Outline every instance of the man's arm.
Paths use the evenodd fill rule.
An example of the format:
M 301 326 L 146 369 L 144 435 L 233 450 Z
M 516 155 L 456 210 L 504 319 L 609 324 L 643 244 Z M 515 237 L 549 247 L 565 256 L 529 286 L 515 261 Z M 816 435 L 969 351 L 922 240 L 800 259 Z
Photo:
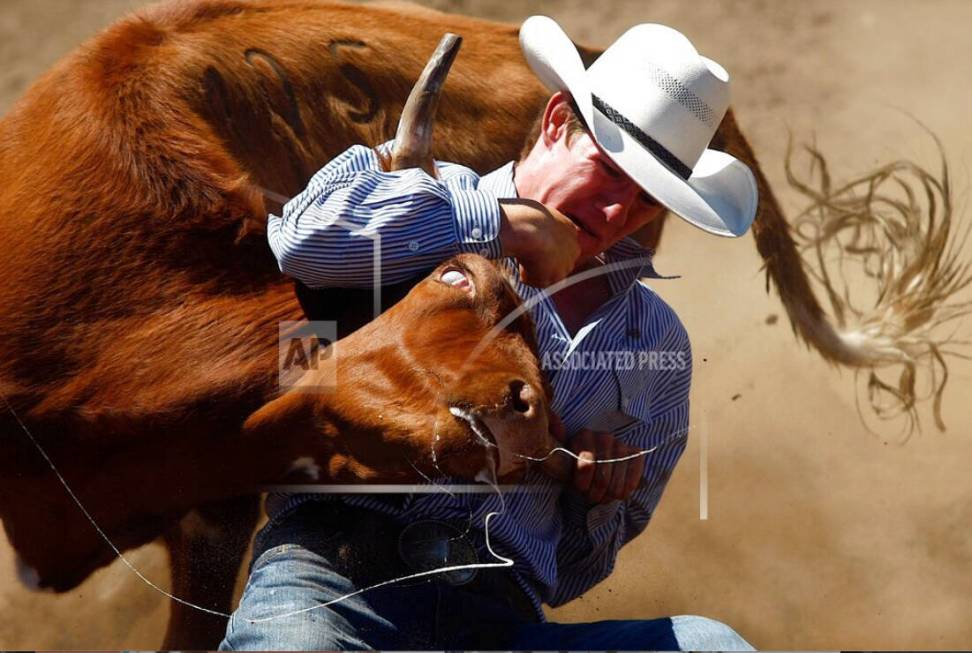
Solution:
M 559 281 L 571 271 L 579 254 L 576 227 L 562 214 L 530 199 L 501 198 L 477 189 L 478 176 L 466 167 L 437 162 L 438 180 L 417 169 L 383 172 L 377 155 L 370 147 L 354 146 L 320 170 L 302 193 L 286 204 L 281 217 L 271 215 L 268 221 L 268 240 L 282 271 L 311 287 L 371 287 L 378 267 L 383 285 L 401 282 L 431 268 L 457 253 L 476 253 L 494 260 L 506 256 L 517 257 L 524 282 L 540 287 Z
M 664 335 L 651 345 L 654 351 L 684 352 L 677 365 L 653 371 L 637 404 L 651 411 L 637 425 L 617 435 L 579 434 L 567 445 L 577 453 L 597 447 L 609 455 L 596 454 L 598 458 L 618 457 L 631 451 L 650 451 L 640 460 L 631 460 L 624 463 L 590 464 L 578 463 L 574 472 L 574 485 L 564 491 L 561 503 L 564 529 L 557 549 L 558 585 L 546 601 L 553 606 L 563 605 L 605 578 L 612 572 L 618 550 L 646 528 L 687 442 L 689 422 L 689 394 L 691 382 L 691 351 L 687 332 L 670 307 L 653 297 L 651 313 L 658 324 L 667 324 Z M 613 472 L 626 467 L 638 467 L 643 470 L 638 486 L 622 500 L 611 500 L 625 484 L 612 482 Z M 601 468 L 602 476 L 598 478 L 592 467 Z M 625 490 L 636 485 L 630 482 Z
M 586 496 L 575 490 L 565 492 L 561 507 L 564 518 L 564 531 L 557 551 L 558 565 L 558 585 L 546 602 L 555 607 L 570 601 L 610 575 L 613 570 L 617 554 L 621 547 L 645 530 L 687 442 L 688 416 L 688 401 L 682 405 L 638 427 L 623 436 L 624 443 L 643 449 L 655 449 L 647 454 L 641 483 L 627 499 L 592 505 Z
M 403 281 L 460 252 L 474 252 L 493 259 L 500 258 L 503 253 L 500 241 L 501 214 L 497 198 L 475 188 L 478 178 L 471 170 L 451 164 L 439 165 L 440 179 L 435 179 L 417 169 L 383 173 L 375 150 L 362 146 L 354 146 L 332 161 L 314 176 L 304 191 L 285 205 L 282 217 L 270 216 L 268 223 L 268 240 L 282 271 L 312 287 L 370 287 L 374 281 L 376 252 L 379 247 L 381 283 L 388 284 Z

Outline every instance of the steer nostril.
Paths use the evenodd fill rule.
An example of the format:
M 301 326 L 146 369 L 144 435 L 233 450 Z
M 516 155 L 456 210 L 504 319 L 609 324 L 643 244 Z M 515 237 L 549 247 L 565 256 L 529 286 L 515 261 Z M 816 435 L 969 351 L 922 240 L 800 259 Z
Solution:
M 510 391 L 510 401 L 512 406 L 517 412 L 525 414 L 530 414 L 534 405 L 537 403 L 537 395 L 532 386 L 521 380 L 515 380 L 509 383 Z

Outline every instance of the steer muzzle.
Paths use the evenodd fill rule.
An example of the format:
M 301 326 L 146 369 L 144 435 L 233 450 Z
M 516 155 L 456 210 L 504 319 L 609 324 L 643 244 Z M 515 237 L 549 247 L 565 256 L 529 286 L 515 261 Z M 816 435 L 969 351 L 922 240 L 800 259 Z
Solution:
M 481 403 L 474 405 L 458 396 L 447 398 L 451 414 L 468 428 L 472 438 L 487 451 L 485 472 L 488 478 L 494 478 L 504 483 L 521 479 L 532 460 L 545 458 L 557 444 L 550 434 L 546 399 L 542 387 L 535 382 L 498 373 L 491 375 L 480 375 L 460 381 L 458 388 L 475 387 Z M 481 401 L 488 396 L 495 397 L 492 401 Z

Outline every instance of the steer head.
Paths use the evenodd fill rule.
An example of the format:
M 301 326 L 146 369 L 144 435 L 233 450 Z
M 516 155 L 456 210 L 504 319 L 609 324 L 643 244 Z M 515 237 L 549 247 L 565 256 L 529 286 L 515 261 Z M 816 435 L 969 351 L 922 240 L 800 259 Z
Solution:
M 504 481 L 516 480 L 525 472 L 528 457 L 545 456 L 556 444 L 549 432 L 550 388 L 539 367 L 533 323 L 504 274 L 485 258 L 467 253 L 444 262 L 397 303 L 375 320 L 332 345 L 336 371 L 309 370 L 298 386 L 316 389 L 312 392 L 293 390 L 264 406 L 246 422 L 245 429 L 279 445 L 286 442 L 295 460 L 313 457 L 315 468 L 322 468 L 328 480 L 342 482 L 366 481 L 381 482 L 420 480 L 422 476 L 456 476 L 471 480 L 486 475 Z
M 324 469 L 329 481 L 419 480 L 423 476 L 445 475 L 473 479 L 483 477 L 512 480 L 523 475 L 528 457 L 545 456 L 556 444 L 549 432 L 550 389 L 539 369 L 533 324 L 504 275 L 485 258 L 462 254 L 441 264 L 386 313 L 332 345 L 336 371 L 333 388 L 327 388 L 326 379 L 304 379 L 300 386 L 321 388 L 317 394 L 290 393 L 265 406 L 247 421 L 246 429 L 254 433 L 280 431 L 280 442 L 300 442 L 296 460 L 307 461 L 307 452 L 317 452 L 311 470 Z M 419 166 L 432 176 L 436 175 L 431 154 L 432 126 L 442 86 L 462 40 L 449 33 L 442 40 L 406 101 L 391 155 L 381 157 L 389 170 Z M 349 311 L 331 303 L 338 314 Z

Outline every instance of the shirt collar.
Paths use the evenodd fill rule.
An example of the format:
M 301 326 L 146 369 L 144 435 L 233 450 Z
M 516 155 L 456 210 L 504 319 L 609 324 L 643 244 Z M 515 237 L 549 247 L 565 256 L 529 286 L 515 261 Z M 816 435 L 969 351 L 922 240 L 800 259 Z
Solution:
M 657 273 L 653 266 L 653 251 L 643 246 L 631 237 L 626 237 L 605 251 L 603 255 L 604 264 L 611 268 L 607 273 L 609 284 L 613 293 L 617 294 L 625 291 L 630 287 L 640 278 L 670 279 L 679 277 L 661 275 Z
M 479 184 L 478 188 L 494 195 L 499 198 L 515 198 L 519 197 L 518 193 L 513 180 L 514 161 L 510 161 L 509 163 L 489 173 L 481 178 Z

